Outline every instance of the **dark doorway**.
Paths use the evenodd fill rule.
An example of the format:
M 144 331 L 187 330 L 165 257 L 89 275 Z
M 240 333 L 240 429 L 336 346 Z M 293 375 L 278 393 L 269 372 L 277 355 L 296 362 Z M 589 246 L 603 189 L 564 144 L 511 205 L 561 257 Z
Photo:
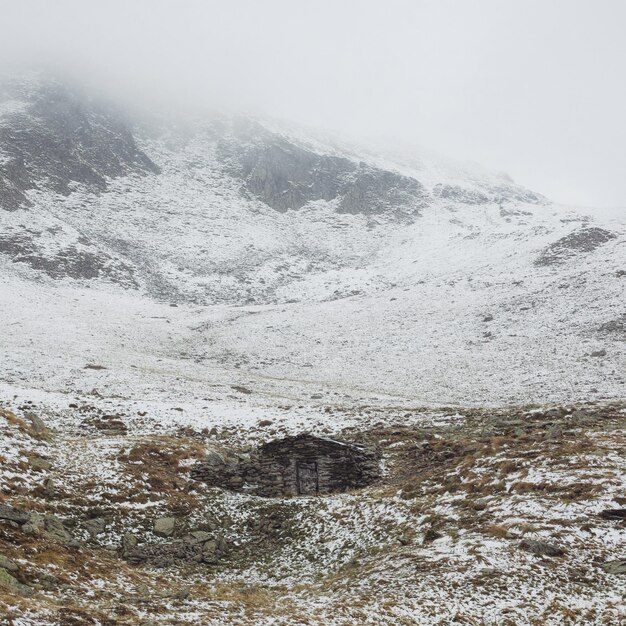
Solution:
M 319 490 L 317 462 L 309 462 L 299 461 L 297 464 L 297 475 L 298 493 L 302 495 L 313 494 L 317 494 Z

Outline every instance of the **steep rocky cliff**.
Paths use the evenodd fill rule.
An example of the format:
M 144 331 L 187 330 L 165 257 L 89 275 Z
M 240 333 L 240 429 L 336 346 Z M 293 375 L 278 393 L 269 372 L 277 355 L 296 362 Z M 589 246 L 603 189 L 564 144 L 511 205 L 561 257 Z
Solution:
M 14 210 L 21 206 L 32 204 L 25 193 L 31 190 L 49 190 L 65 195 L 69 194 L 75 184 L 79 184 L 94 192 L 103 191 L 107 186 L 107 179 L 134 173 L 146 174 L 159 172 L 158 167 L 137 147 L 131 131 L 120 113 L 54 80 L 33 80 L 8 80 L 0 85 L 0 207 L 6 210 Z

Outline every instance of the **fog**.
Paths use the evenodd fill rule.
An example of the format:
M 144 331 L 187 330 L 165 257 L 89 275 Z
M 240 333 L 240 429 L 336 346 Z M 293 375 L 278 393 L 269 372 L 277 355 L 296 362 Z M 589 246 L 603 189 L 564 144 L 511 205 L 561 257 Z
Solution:
M 622 33 L 626 19 L 626 3 L 621 0 L 359 0 L 295 2 L 291 0 L 123 0 L 0 0 L 3 34 L 0 44 L 0 69 L 11 71 L 24 66 L 62 67 L 89 82 L 147 106 L 245 108 L 363 140 L 430 148 L 454 158 L 469 159 L 509 173 L 518 181 L 558 201 L 626 213 L 626 197 L 626 39 Z

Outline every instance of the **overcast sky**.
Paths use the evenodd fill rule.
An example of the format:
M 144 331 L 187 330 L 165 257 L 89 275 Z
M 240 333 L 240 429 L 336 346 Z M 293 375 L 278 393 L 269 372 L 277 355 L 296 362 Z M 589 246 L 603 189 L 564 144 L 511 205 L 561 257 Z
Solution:
M 373 138 L 423 146 L 457 158 L 470 159 L 511 174 L 518 181 L 559 201 L 580 205 L 626 208 L 626 0 L 103 0 L 1 0 L 0 66 L 12 67 L 17 62 L 62 64 L 100 83 L 155 104 L 163 101 L 254 108 L 275 116 L 368 140 Z

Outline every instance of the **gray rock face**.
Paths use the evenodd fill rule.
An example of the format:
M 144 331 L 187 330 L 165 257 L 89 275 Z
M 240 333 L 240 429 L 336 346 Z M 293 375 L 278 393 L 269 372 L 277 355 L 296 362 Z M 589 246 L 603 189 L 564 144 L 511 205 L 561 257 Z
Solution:
M 542 200 L 540 196 L 522 187 L 516 185 L 512 183 L 507 185 L 485 185 L 482 191 L 464 187 L 459 185 L 443 184 L 437 184 L 433 189 L 433 194 L 442 199 L 469 205 L 477 205 L 491 202 L 502 203 L 512 202 L 516 203 L 520 202 L 536 204 Z M 501 206 L 500 213 L 502 217 L 528 215 L 530 212 L 514 208 L 505 208 Z
M 341 157 L 319 154 L 296 145 L 256 125 L 248 125 L 241 129 L 234 140 L 222 140 L 217 147 L 219 155 L 228 172 L 241 179 L 245 190 L 275 210 L 283 212 L 292 209 L 299 209 L 309 202 L 319 200 L 338 201 L 337 211 L 342 213 L 374 215 L 388 212 L 416 216 L 428 197 L 422 185 L 415 179 Z
M 598 227 L 585 227 L 571 233 L 553 243 L 546 248 L 535 261 L 535 265 L 540 266 L 547 266 L 559 264 L 565 262 L 570 258 L 576 255 L 592 252 L 617 236 L 614 233 Z
M 31 189 L 46 188 L 65 195 L 70 193 L 74 183 L 84 184 L 90 191 L 99 192 L 105 190 L 107 177 L 117 177 L 131 172 L 143 174 L 159 172 L 158 167 L 137 147 L 130 129 L 121 116 L 111 109 L 81 95 L 54 81 L 14 81 L 3 84 L 0 90 L 0 102 L 16 101 L 24 104 L 0 118 L 0 150 L 4 157 L 0 163 L 0 207 L 10 211 L 29 204 L 25 193 Z
M 491 198 L 485 194 L 470 189 L 466 189 L 460 186 L 454 185 L 437 184 L 433 189 L 434 195 L 441 198 L 472 205 L 485 203 L 490 201 Z

